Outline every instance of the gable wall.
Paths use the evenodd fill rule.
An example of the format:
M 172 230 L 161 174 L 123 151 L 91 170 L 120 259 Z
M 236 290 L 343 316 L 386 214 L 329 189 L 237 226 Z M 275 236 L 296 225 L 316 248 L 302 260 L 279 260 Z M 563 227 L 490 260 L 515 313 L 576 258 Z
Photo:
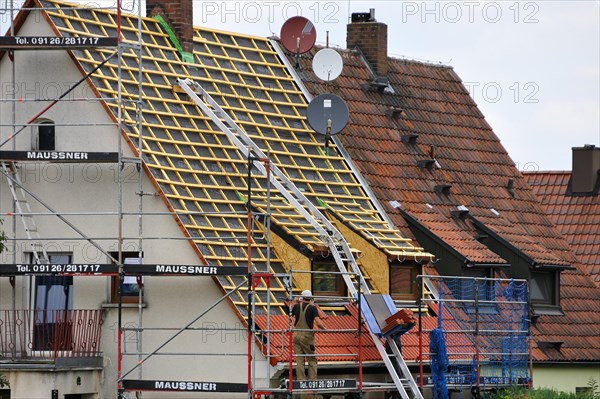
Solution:
M 25 186 L 58 212 L 73 213 L 118 212 L 117 164 L 72 164 L 20 163 L 21 178 Z M 180 328 L 223 296 L 211 278 L 179 277 L 145 277 L 143 326 Z M 43 116 L 56 122 L 57 151 L 118 151 L 117 130 L 99 102 L 59 102 Z M 82 77 L 65 50 L 51 51 L 16 51 L 16 87 L 21 89 L 25 98 L 54 97 Z M 104 352 L 104 373 L 88 387 L 93 390 L 101 386 L 100 397 L 113 397 L 116 391 L 117 341 L 117 309 L 108 305 L 110 298 L 110 277 L 74 277 L 74 309 L 104 309 L 102 348 Z M 246 356 L 180 356 L 156 356 L 144 365 L 144 378 L 218 381 L 226 368 L 231 381 L 246 382 Z M 236 353 L 246 354 L 246 331 L 219 331 L 215 329 L 243 327 L 225 300 L 195 325 L 209 330 L 184 333 L 164 349 L 168 352 Z M 199 259 L 170 215 L 144 216 L 142 237 L 162 237 L 143 241 L 145 263 L 199 264 Z M 109 263 L 109 259 L 54 216 L 35 216 L 41 236 L 53 239 L 44 241 L 48 252 L 72 252 L 74 263 Z M 116 215 L 87 215 L 65 216 L 79 229 L 92 238 L 106 251 L 117 251 L 118 219 Z M 138 212 L 138 176 L 134 164 L 126 164 L 123 171 L 123 212 Z M 145 173 L 142 177 L 142 191 L 150 195 L 143 197 L 143 212 L 164 214 L 168 210 Z M 138 217 L 132 215 L 123 217 L 124 249 L 137 251 L 138 247 Z M 0 255 L 0 263 L 27 262 L 28 245 L 23 241 L 19 241 Z M 16 309 L 27 308 L 30 300 L 29 277 L 18 277 L 16 288 Z M 16 120 L 20 123 L 29 119 L 48 103 L 37 102 L 16 103 Z M 54 35 L 46 23 L 35 22 L 32 15 L 22 28 L 20 35 Z M 142 350 L 149 352 L 160 344 L 175 331 L 144 333 Z M 0 309 L 12 309 L 12 291 L 7 278 L 0 278 Z M 5 177 L 0 180 L 0 206 L 2 214 L 12 210 L 12 199 Z M 16 139 L 15 150 L 31 150 L 31 128 L 27 127 Z M 137 307 L 124 309 L 123 324 L 128 327 L 138 326 L 139 316 Z M 10 81 L 10 59 L 2 57 L 0 69 L 0 78 L 4 85 Z M 3 101 L 0 111 L 1 124 L 11 123 L 12 109 Z M 85 83 L 74 92 L 73 97 L 92 96 L 92 89 Z M 45 392 L 57 382 L 49 375 L 38 380 Z M 125 356 L 123 370 L 127 370 L 139 360 L 134 356 Z M 127 351 L 134 352 L 136 343 L 135 335 L 129 334 Z M 3 228 L 13 237 L 12 218 L 6 218 Z M 46 208 L 31 200 L 32 212 L 47 212 Z M 122 140 L 123 156 L 132 157 L 133 153 Z M 257 367 L 259 375 L 264 375 L 262 358 L 259 352 Z M 25 237 L 21 223 L 17 220 L 16 237 Z M 22 379 L 14 378 L 14 392 L 20 392 Z M 94 124 L 98 126 L 58 126 L 58 124 Z M 8 138 L 9 130 L 3 127 L 0 139 Z M 162 395 L 148 394 L 144 397 L 166 397 Z M 13 150 L 12 142 L 2 149 Z M 129 378 L 138 378 L 137 370 Z

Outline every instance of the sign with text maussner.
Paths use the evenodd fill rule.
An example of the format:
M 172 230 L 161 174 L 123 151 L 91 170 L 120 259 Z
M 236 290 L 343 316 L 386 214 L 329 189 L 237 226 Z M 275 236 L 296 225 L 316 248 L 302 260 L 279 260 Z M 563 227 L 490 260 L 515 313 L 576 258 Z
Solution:
M 48 162 L 55 162 L 88 163 L 113 163 L 118 161 L 118 153 L 114 152 L 92 152 L 70 151 L 0 151 L 0 160 L 9 161 L 25 161 Z
M 242 267 L 215 266 L 193 265 L 158 264 L 129 265 L 125 263 L 124 268 L 125 274 L 132 275 L 171 275 L 175 276 L 188 275 L 205 276 L 228 275 L 247 275 L 247 269 Z
M 0 38 L 0 49 L 28 49 L 51 48 L 82 48 L 105 47 L 114 47 L 118 45 L 118 37 L 90 37 L 82 36 L 78 37 L 58 36 L 4 36 Z
M 34 275 L 70 274 L 85 275 L 110 274 L 116 274 L 118 270 L 117 266 L 113 264 L 0 264 L 0 276 Z
M 191 392 L 247 392 L 248 388 L 247 383 L 234 383 L 212 382 L 183 381 L 161 380 L 123 380 L 122 385 L 125 390 L 132 391 L 168 391 Z

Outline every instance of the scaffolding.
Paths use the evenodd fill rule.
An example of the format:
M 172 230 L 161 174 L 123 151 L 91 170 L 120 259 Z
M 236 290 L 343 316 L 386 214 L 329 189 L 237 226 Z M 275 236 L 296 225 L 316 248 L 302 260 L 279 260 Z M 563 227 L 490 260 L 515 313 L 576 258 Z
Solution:
M 275 394 L 352 392 L 360 395 L 369 391 L 398 391 L 404 399 L 422 398 L 397 345 L 397 334 L 389 334 L 378 321 L 394 315 L 395 305 L 382 299 L 380 311 L 375 311 L 369 288 L 345 239 L 327 218 L 271 163 L 270 154 L 264 154 L 248 140 L 235 144 L 247 159 L 248 173 L 246 201 L 247 213 L 247 268 L 220 266 L 175 265 L 170 269 L 164 266 L 142 263 L 145 244 L 148 240 L 177 239 L 172 237 L 143 237 L 143 216 L 151 214 L 144 210 L 144 197 L 153 194 L 144 192 L 143 126 L 142 119 L 144 74 L 141 67 L 137 72 L 137 98 L 123 94 L 124 54 L 133 50 L 139 65 L 143 64 L 142 48 L 143 38 L 141 6 L 138 2 L 136 42 L 124 41 L 121 26 L 123 6 L 117 0 L 116 11 L 116 36 L 80 38 L 62 36 L 16 36 L 13 21 L 9 36 L 0 39 L 0 50 L 11 52 L 23 50 L 71 50 L 98 47 L 116 49 L 79 81 L 54 98 L 20 99 L 15 94 L 0 100 L 12 106 L 12 123 L 0 125 L 2 129 L 9 128 L 13 131 L 0 145 L 0 163 L 13 197 L 13 209 L 5 215 L 12 217 L 12 242 L 26 241 L 33 258 L 27 263 L 20 262 L 14 250 L 12 265 L 2 265 L 0 275 L 9 277 L 13 288 L 11 317 L 13 325 L 25 320 L 33 325 L 39 320 L 33 306 L 33 277 L 51 276 L 70 277 L 87 276 L 114 277 L 118 278 L 117 388 L 120 398 L 128 391 L 153 390 L 248 393 L 249 398 Z M 317 232 L 330 250 L 351 296 L 337 299 L 346 302 L 354 302 L 358 308 L 356 329 L 334 330 L 323 334 L 340 332 L 357 333 L 358 353 L 346 354 L 324 354 L 333 357 L 342 355 L 353 358 L 359 369 L 358 378 L 310 381 L 293 381 L 292 374 L 294 356 L 291 350 L 292 332 L 291 300 L 294 296 L 292 266 L 287 275 L 272 273 L 270 269 L 270 192 L 272 183 Z M 247 353 L 227 353 L 222 355 L 246 357 L 248 365 L 247 382 L 183 381 L 186 386 L 166 386 L 164 381 L 144 380 L 143 365 L 149 358 L 159 355 L 183 355 L 161 351 L 170 342 L 184 332 L 204 330 L 194 325 L 197 321 L 246 285 L 248 293 L 246 327 L 248 346 Z M 61 212 L 26 187 L 19 175 L 19 166 L 24 163 L 41 161 L 95 163 L 117 163 L 117 209 L 113 211 L 91 212 Z M 116 128 L 117 151 L 113 153 L 54 152 L 56 157 L 49 159 L 44 151 L 18 151 L 14 139 L 27 128 L 42 125 L 39 121 L 49 109 L 65 101 L 117 102 L 117 124 L 65 124 L 61 126 L 112 126 Z M 180 276 L 184 266 L 188 276 L 238 276 L 247 278 L 181 328 L 144 326 L 143 276 Z M 79 239 L 89 242 L 113 263 L 108 264 L 52 263 L 44 241 L 63 239 L 40 235 L 34 219 L 41 216 L 54 216 L 71 228 Z M 115 57 L 117 65 L 117 99 L 105 96 L 68 98 L 74 90 Z M 117 216 L 116 256 L 98 242 L 116 238 L 86 235 L 75 223 L 69 221 L 67 216 Z M 257 347 L 261 347 L 267 359 L 266 380 L 270 379 L 270 360 L 284 354 L 287 347 L 288 378 L 281 387 L 258 387 L 255 365 Z M 363 381 L 362 348 L 366 339 L 372 339 L 393 379 L 391 384 L 368 384 Z M 274 278 L 288 279 L 289 325 L 284 329 L 270 328 L 270 281 Z M 68 325 L 97 319 L 98 314 L 84 315 L 79 312 L 51 315 L 55 323 L 66 328 L 55 330 L 63 335 L 47 338 L 53 342 L 54 359 L 69 349 L 72 355 L 79 353 L 64 345 L 70 339 Z M 263 218 L 267 243 L 267 270 L 256 270 L 252 265 L 253 241 L 252 232 L 257 217 Z M 128 327 L 123 324 L 123 293 L 126 279 L 133 279 L 138 286 L 137 327 Z M 134 165 L 137 173 L 137 212 L 127 212 L 123 209 L 125 165 Z M 253 210 L 252 167 L 257 167 L 266 177 L 266 213 Z M 259 284 L 267 285 L 267 329 L 259 329 L 255 323 L 257 290 Z M 137 157 L 124 157 L 122 133 L 131 128 L 131 118 L 127 115 L 132 108 L 135 114 L 133 128 L 137 133 Z M 15 106 L 22 102 L 49 102 L 46 106 L 23 124 L 17 123 Z M 21 276 L 30 291 L 29 308 L 22 312 L 16 309 L 15 280 Z M 144 351 L 144 332 L 172 331 L 172 336 L 152 351 Z M 244 132 L 222 110 L 212 121 L 226 121 L 220 129 L 236 133 L 229 138 L 242 137 Z M 137 237 L 125 237 L 123 224 L 125 216 L 138 217 Z M 124 257 L 124 241 L 137 240 L 137 261 L 129 264 Z M 14 357 L 18 349 L 24 350 L 30 343 L 13 336 Z M 134 367 L 124 371 L 123 356 L 138 357 Z M 48 212 L 33 212 L 29 204 L 30 197 L 46 208 Z M 57 11 L 50 7 L 19 8 L 19 11 L 38 12 Z M 129 350 L 126 334 L 135 334 L 135 350 Z M 17 237 L 17 218 L 21 220 L 26 237 Z M 13 60 L 11 75 L 15 85 L 17 63 Z M 273 340 L 281 343 L 278 354 L 273 354 Z M 159 214 L 178 217 L 183 213 L 173 211 Z M 187 353 L 194 356 L 212 356 L 216 354 Z M 183 88 L 191 86 L 191 82 L 179 81 Z M 99 348 L 86 352 L 90 355 L 99 354 Z M 209 110 L 218 111 L 218 104 L 212 103 Z M 10 12 L 11 21 L 15 20 L 11 1 Z M 191 89 L 185 91 L 192 97 L 197 94 Z M 15 328 L 5 336 L 17 335 Z M 11 150 L 1 149 L 10 142 Z M 369 320 L 363 325 L 363 313 Z M 386 343 L 392 349 L 390 354 L 385 347 Z M 131 378 L 137 371 L 137 379 Z
M 424 376 L 422 363 L 420 377 L 421 385 L 431 388 L 440 398 L 447 397 L 448 389 L 470 388 L 474 392 L 494 388 L 518 385 L 530 387 L 531 381 L 529 340 L 530 336 L 528 314 L 528 286 L 526 280 L 423 275 L 418 277 L 435 290 L 436 301 L 422 297 L 420 306 L 431 309 L 437 316 L 437 327 L 419 323 L 420 336 L 429 337 L 429 350 L 421 354 L 421 363 L 426 358 L 430 359 L 431 367 L 431 377 Z M 427 346 L 422 342 L 421 347 L 422 352 Z

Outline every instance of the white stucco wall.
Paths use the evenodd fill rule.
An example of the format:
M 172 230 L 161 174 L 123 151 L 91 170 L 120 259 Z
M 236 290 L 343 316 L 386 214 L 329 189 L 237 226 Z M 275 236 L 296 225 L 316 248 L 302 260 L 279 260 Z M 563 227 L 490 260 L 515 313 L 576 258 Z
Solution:
M 74 380 L 74 372 L 8 371 L 13 399 L 49 398 L 50 390 L 60 388 L 60 395 L 71 393 L 97 393 L 101 399 L 116 397 L 117 355 L 117 308 L 106 306 L 110 301 L 110 277 L 74 277 L 74 309 L 104 309 L 102 348 L 105 353 L 103 372 L 87 372 L 84 387 L 74 387 L 69 383 Z M 233 382 L 246 383 L 247 357 L 235 355 L 247 352 L 246 332 L 216 331 L 186 332 L 164 348 L 163 352 L 187 354 L 183 356 L 157 356 L 144 363 L 142 379 L 150 379 Z M 118 189 L 117 168 L 115 164 L 64 164 L 20 163 L 21 178 L 25 186 L 58 212 L 73 213 L 118 212 Z M 221 298 L 222 294 L 210 277 L 147 277 L 144 289 L 143 325 L 147 327 L 180 328 Z M 4 99 L 15 86 L 17 98 L 55 97 L 83 76 L 66 51 L 15 51 L 16 84 L 12 85 L 10 60 L 5 55 L 0 62 L 0 79 Z M 60 102 L 43 116 L 56 122 L 56 151 L 117 151 L 119 134 L 101 103 L 88 101 Z M 172 217 L 158 215 L 143 217 L 143 250 L 145 263 L 199 264 L 199 260 Z M 52 239 L 43 241 L 47 252 L 72 252 L 74 263 L 109 263 L 108 258 L 56 217 L 43 215 L 35 217 L 41 236 Z M 116 215 L 87 215 L 64 216 L 105 251 L 117 251 L 118 219 Z M 193 327 L 242 327 L 226 300 Z M 133 164 L 124 167 L 123 192 L 123 212 L 138 211 L 138 177 Z M 123 221 L 124 250 L 138 250 L 138 216 L 124 216 Z M 0 255 L 0 263 L 28 262 L 27 255 L 29 248 L 25 241 L 9 242 L 7 251 Z M 49 103 L 24 101 L 15 104 L 16 123 L 24 123 Z M 45 20 L 32 13 L 19 35 L 53 35 Z M 27 309 L 30 300 L 29 277 L 17 277 L 15 296 L 17 309 Z M 171 335 L 174 331 L 146 331 L 143 336 L 143 352 L 150 352 Z M 28 126 L 14 141 L 4 146 L 3 150 L 30 150 L 32 129 Z M 13 292 L 7 278 L 0 278 L 0 309 L 11 309 Z M 12 198 L 4 176 L 0 180 L 0 213 L 12 211 Z M 168 212 L 162 199 L 157 196 L 143 196 L 143 212 Z M 138 326 L 139 310 L 135 307 L 123 310 L 123 324 L 131 327 Z M 4 228 L 10 236 L 25 237 L 20 220 L 13 232 L 13 217 L 5 217 Z M 12 104 L 0 101 L 0 120 L 3 125 L 12 123 Z M 92 90 L 85 83 L 72 93 L 73 97 L 91 96 Z M 187 397 L 186 394 L 152 393 L 144 393 L 145 398 Z M 262 355 L 257 351 L 257 373 L 264 376 L 266 364 Z M 148 177 L 143 175 L 142 191 L 152 194 L 156 192 Z M 129 370 L 138 360 L 136 356 L 124 356 L 123 371 Z M 128 333 L 127 350 L 135 353 L 136 341 L 134 333 Z M 48 212 L 42 205 L 31 200 L 32 212 Z M 4 141 L 13 130 L 4 126 L 0 131 L 0 141 Z M 124 156 L 134 156 L 122 141 Z M 60 126 L 78 123 L 91 124 L 95 126 Z M 212 353 L 214 356 L 196 356 L 191 353 Z M 140 377 L 137 370 L 127 378 L 136 379 Z M 214 393 L 203 397 L 217 397 Z M 221 352 L 230 356 L 217 356 Z
M 578 387 L 584 388 L 589 386 L 590 377 L 600 384 L 600 364 L 592 364 L 588 365 L 570 363 L 572 364 L 548 365 L 534 365 L 533 370 L 533 384 L 534 388 L 547 388 L 554 389 L 558 391 L 574 393 Z

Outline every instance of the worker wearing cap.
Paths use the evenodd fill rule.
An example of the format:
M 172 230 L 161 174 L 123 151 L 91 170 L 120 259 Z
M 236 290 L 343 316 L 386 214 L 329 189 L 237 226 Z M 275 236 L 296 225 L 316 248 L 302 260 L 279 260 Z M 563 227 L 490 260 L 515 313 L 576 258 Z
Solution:
M 313 380 L 317 378 L 317 360 L 315 354 L 314 331 L 296 331 L 299 330 L 314 330 L 314 323 L 322 330 L 326 329 L 319 316 L 318 309 L 312 302 L 312 294 L 310 290 L 304 290 L 301 294 L 302 300 L 292 308 L 292 313 L 295 319 L 294 328 L 297 329 L 293 334 L 293 346 L 294 352 L 297 356 L 296 361 L 296 376 L 298 380 L 306 380 L 305 367 L 305 358 L 308 357 L 308 379 Z

